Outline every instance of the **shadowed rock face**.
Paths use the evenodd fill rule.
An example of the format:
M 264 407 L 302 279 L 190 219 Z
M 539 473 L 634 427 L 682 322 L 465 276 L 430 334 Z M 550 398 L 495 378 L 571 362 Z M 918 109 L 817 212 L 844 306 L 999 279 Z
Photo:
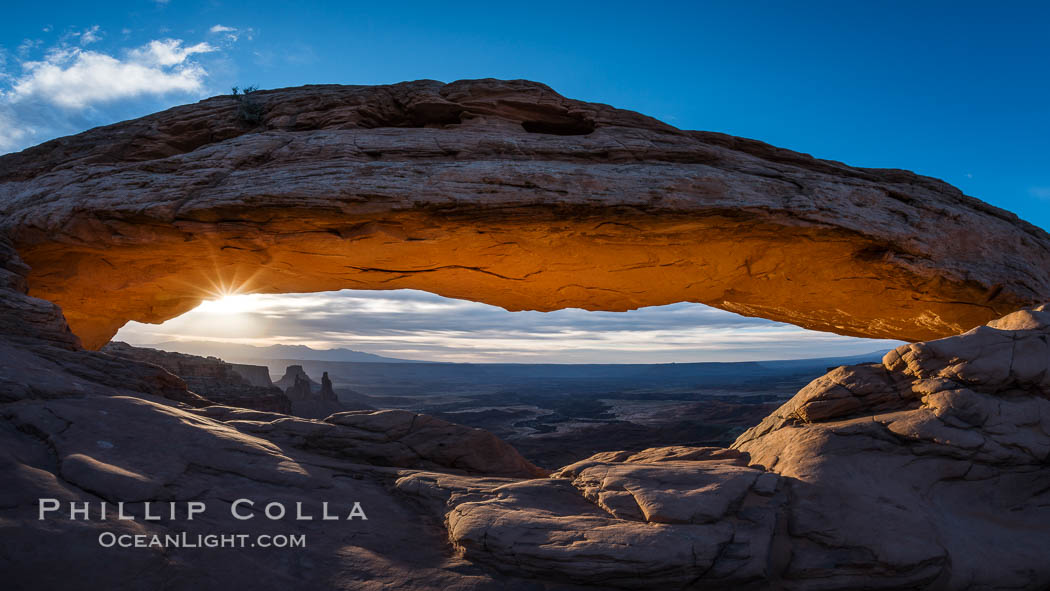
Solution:
M 328 376 L 328 372 L 324 372 L 322 376 L 321 388 L 319 394 L 320 400 L 337 401 L 338 398 L 334 391 L 332 382 Z
M 682 131 L 636 113 L 563 98 L 545 86 L 527 81 L 476 80 L 446 84 L 422 81 L 375 87 L 314 86 L 258 92 L 246 97 L 263 113 L 260 124 L 239 119 L 239 98 L 219 97 L 46 143 L 0 159 L 0 231 L 10 236 L 29 270 L 29 293 L 60 304 L 73 331 L 89 349 L 103 345 L 126 321 L 160 322 L 189 310 L 208 294 L 230 289 L 278 293 L 328 290 L 414 288 L 519 310 L 589 309 L 620 310 L 687 300 L 839 334 L 919 340 L 953 335 L 1027 305 L 1050 299 L 1050 238 L 1046 233 L 939 181 L 898 170 L 860 169 L 720 134 Z
M 305 383 L 305 394 L 309 395 L 316 384 L 305 372 L 301 365 L 291 365 L 286 368 L 285 374 L 274 384 L 279 388 L 287 390 L 301 383 Z
M 246 364 L 230 363 L 229 365 L 243 378 L 253 386 L 262 387 L 270 387 L 274 385 L 269 374 L 269 369 L 265 366 L 252 365 Z
M 264 386 L 256 386 L 243 377 L 234 365 L 217 359 L 131 346 L 122 342 L 112 341 L 101 349 L 111 356 L 157 365 L 182 379 L 190 390 L 216 404 L 270 412 L 292 414 L 292 403 L 282 391 L 271 384 Z M 267 368 L 260 366 L 241 366 L 267 372 Z M 270 382 L 267 374 L 265 382 Z

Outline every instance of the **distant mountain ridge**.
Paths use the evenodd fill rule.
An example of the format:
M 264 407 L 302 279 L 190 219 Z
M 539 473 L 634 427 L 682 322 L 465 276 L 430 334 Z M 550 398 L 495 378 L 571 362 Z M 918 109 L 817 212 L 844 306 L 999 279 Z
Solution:
M 879 361 L 885 355 L 882 350 L 866 354 L 798 360 L 670 363 L 654 364 L 549 364 L 494 363 L 373 363 L 279 359 L 255 359 L 252 363 L 269 366 L 272 375 L 281 376 L 289 365 L 301 365 L 307 375 L 318 376 L 327 371 L 337 387 L 346 388 L 372 396 L 484 396 L 493 395 L 510 396 L 519 402 L 536 396 L 608 398 L 665 396 L 676 400 L 703 391 L 730 390 L 729 395 L 779 393 L 785 400 L 811 381 L 834 367 Z
M 751 363 L 755 367 L 783 370 L 793 368 L 846 365 L 879 361 L 889 349 L 856 355 L 787 360 L 698 362 L 681 362 L 593 364 L 572 363 L 568 364 L 532 363 L 456 363 L 394 358 L 342 348 L 330 349 L 316 349 L 303 345 L 272 345 L 263 347 L 234 343 L 223 343 L 204 341 L 167 341 L 155 344 L 135 344 L 136 347 L 144 347 L 207 357 L 214 356 L 228 362 L 258 364 L 264 361 L 279 361 L 283 363 L 299 361 L 366 363 L 421 364 L 453 366 L 476 365 L 496 367 L 508 366 L 556 367 L 560 365 L 585 367 L 602 365 L 643 368 L 649 366 L 691 366 L 711 368 L 740 369 Z M 274 371 L 279 375 L 283 372 L 284 366 L 278 371 Z
M 263 359 L 307 360 L 337 362 L 406 363 L 428 363 L 424 361 L 415 361 L 382 356 L 343 348 L 320 350 L 303 345 L 273 345 L 264 347 L 234 343 L 223 343 L 203 341 L 168 341 L 155 344 L 138 344 L 134 346 L 159 349 L 207 357 L 217 357 L 229 362 L 240 362 Z

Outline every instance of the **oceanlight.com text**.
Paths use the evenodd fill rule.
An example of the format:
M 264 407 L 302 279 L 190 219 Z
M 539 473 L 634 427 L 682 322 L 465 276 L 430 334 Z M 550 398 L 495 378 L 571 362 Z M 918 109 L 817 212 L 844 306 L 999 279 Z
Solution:
M 291 535 L 283 534 L 190 534 L 186 533 L 158 535 L 152 534 L 118 534 L 111 532 L 105 532 L 99 535 L 98 541 L 102 547 L 137 548 L 204 548 L 208 549 L 223 548 L 306 548 L 306 534 Z

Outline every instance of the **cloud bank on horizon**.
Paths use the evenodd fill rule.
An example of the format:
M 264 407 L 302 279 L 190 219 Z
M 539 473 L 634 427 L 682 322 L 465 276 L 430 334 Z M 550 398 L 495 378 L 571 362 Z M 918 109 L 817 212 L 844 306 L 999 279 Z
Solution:
M 197 309 L 157 326 L 130 322 L 113 338 L 135 344 L 156 344 L 169 341 L 210 341 L 264 346 L 274 344 L 305 345 L 318 349 L 345 348 L 397 358 L 435 361 L 553 363 L 648 363 L 796 359 L 862 354 L 899 345 L 896 341 L 849 338 L 756 318 L 749 318 L 698 304 L 681 303 L 623 312 L 588 312 L 577 308 L 550 312 L 509 312 L 498 307 L 411 290 L 382 291 L 347 290 L 309 294 L 241 295 L 203 304 Z

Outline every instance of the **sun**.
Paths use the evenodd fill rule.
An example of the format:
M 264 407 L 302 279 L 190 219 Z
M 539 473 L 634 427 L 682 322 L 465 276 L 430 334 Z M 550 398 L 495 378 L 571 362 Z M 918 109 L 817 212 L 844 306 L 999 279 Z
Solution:
M 225 316 L 248 313 L 257 310 L 260 304 L 257 296 L 253 294 L 242 294 L 232 293 L 230 294 L 222 295 L 216 299 L 206 300 L 201 303 L 197 310 L 205 313 L 220 316 Z

